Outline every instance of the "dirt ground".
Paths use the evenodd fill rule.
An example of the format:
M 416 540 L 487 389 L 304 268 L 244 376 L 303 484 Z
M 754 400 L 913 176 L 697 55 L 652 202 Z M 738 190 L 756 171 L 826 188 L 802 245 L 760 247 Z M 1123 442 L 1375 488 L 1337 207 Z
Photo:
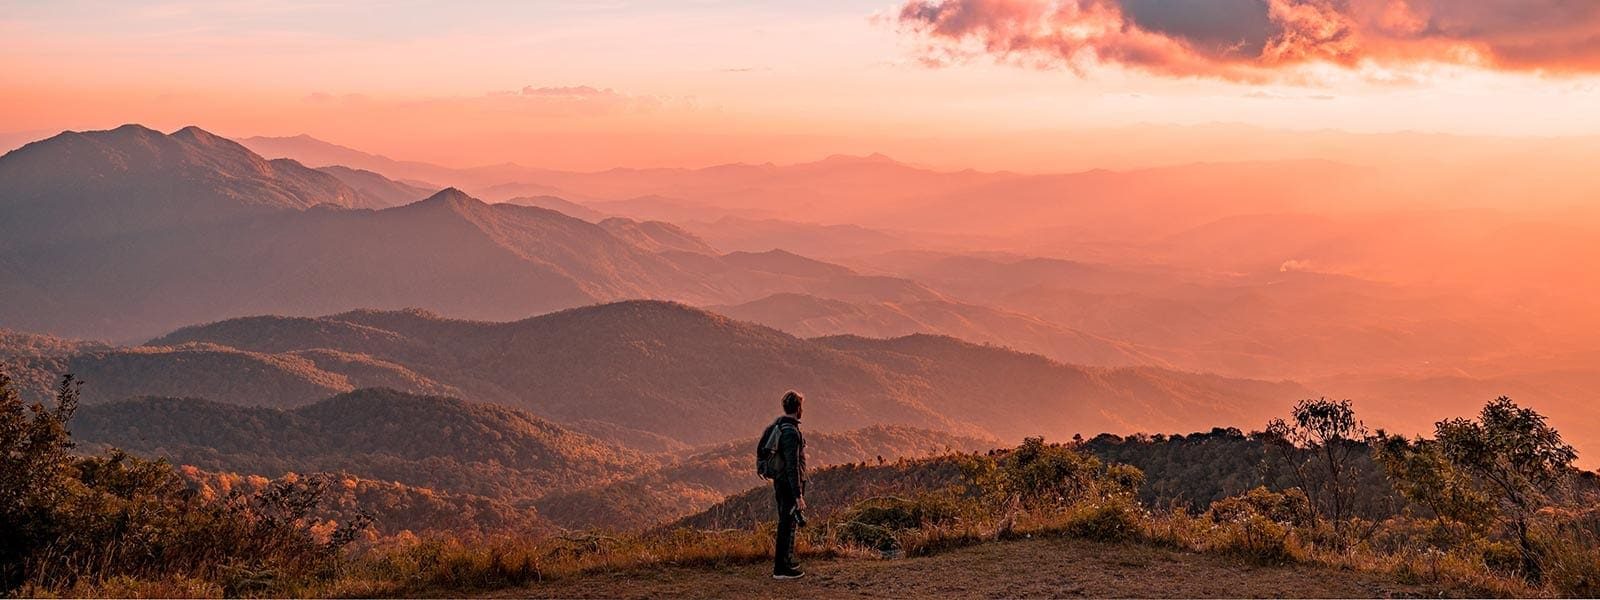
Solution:
M 1280 567 L 1255 566 L 1226 557 L 1178 552 L 1136 545 L 1105 544 L 1067 539 L 1047 539 L 984 544 L 924 558 L 894 560 L 840 559 L 808 562 L 804 579 L 789 581 L 772 581 L 768 564 L 713 569 L 671 568 L 606 574 L 497 591 L 488 597 L 612 598 L 935 598 L 1142 597 L 1314 597 L 1318 598 L 1438 596 L 1441 591 L 1400 584 L 1375 575 L 1300 566 Z

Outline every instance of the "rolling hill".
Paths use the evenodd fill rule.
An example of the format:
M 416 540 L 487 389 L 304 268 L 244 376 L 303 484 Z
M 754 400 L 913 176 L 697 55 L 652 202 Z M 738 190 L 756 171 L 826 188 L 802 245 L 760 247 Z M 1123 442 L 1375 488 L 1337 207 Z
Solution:
M 751 302 L 730 306 L 710 306 L 710 310 L 738 319 L 762 324 L 804 337 L 814 337 L 846 334 L 870 337 L 898 337 L 920 333 L 940 334 L 978 343 L 1006 346 L 1043 355 L 1062 362 L 1100 366 L 1122 366 L 1140 364 L 1160 364 L 1161 360 L 1147 355 L 1134 346 L 1063 327 L 1028 315 L 942 299 L 901 302 L 849 302 L 799 294 L 777 294 Z
M 604 482 L 649 464 L 642 456 L 571 431 L 521 411 L 494 405 L 370 388 L 338 395 L 291 410 L 251 407 L 199 399 L 145 397 L 83 407 L 71 423 L 76 437 L 88 443 L 112 446 L 208 470 L 274 476 L 287 472 L 348 472 L 367 479 L 391 481 L 448 492 L 512 500 L 537 498 L 553 490 Z
M 750 440 L 731 442 L 690 455 L 646 473 L 614 482 L 544 497 L 535 503 L 541 515 L 566 528 L 634 529 L 655 526 L 702 511 L 732 494 L 770 485 L 753 474 Z M 939 453 L 989 450 L 1000 444 L 995 441 L 905 427 L 877 426 L 837 433 L 808 433 L 808 466 L 813 469 L 848 463 L 865 463 L 923 457 Z
M 555 196 L 540 195 L 538 196 L 521 196 L 508 199 L 503 201 L 504 203 L 544 208 L 557 211 L 583 220 L 598 223 L 610 217 L 608 215 L 584 205 Z
M 615 236 L 652 252 L 664 252 L 673 251 L 714 255 L 718 254 L 717 250 L 709 244 L 695 235 L 675 225 L 659 221 L 639 221 L 618 217 L 612 217 L 597 222 L 601 227 Z
M 776 398 L 787 388 L 801 389 L 814 404 L 807 421 L 814 431 L 841 431 L 882 424 L 908 426 L 1011 440 L 1038 433 L 1062 438 L 1077 433 L 1187 430 L 1218 422 L 1259 423 L 1308 391 L 1294 384 L 1234 379 L 1151 368 L 1101 368 L 1067 365 L 1036 355 L 924 334 L 888 340 L 847 337 L 805 339 L 679 304 L 654 301 L 628 301 L 561 311 L 510 323 L 446 319 L 421 311 L 357 311 L 316 318 L 250 317 L 185 328 L 150 342 L 157 348 L 204 342 L 262 356 L 311 359 L 313 351 L 363 356 L 374 364 L 394 364 L 417 376 L 417 385 L 447 386 L 467 398 L 520 408 L 574 429 L 642 450 L 671 450 L 724 441 L 770 418 Z M 152 380 L 177 381 L 204 376 L 196 362 L 151 363 Z M 293 407 L 304 397 L 274 398 L 265 392 L 243 403 Z M 360 376 L 324 359 L 318 370 L 348 379 Z M 184 395 L 177 390 L 121 389 L 118 393 Z M 247 378 L 283 375 L 245 373 Z
M 231 493 L 256 494 L 275 483 L 313 478 L 327 482 L 321 503 L 310 515 L 315 519 L 342 524 L 365 515 L 371 517 L 374 533 L 382 537 L 406 534 L 484 536 L 495 535 L 542 536 L 557 532 L 558 528 L 538 514 L 533 508 L 494 498 L 442 491 L 395 482 L 369 479 L 346 472 L 289 472 L 275 477 L 203 470 L 192 465 L 182 465 L 177 471 L 186 483 L 202 496 L 221 498 Z
M 334 176 L 357 191 L 382 202 L 388 207 L 404 205 L 424 199 L 441 189 L 437 186 L 421 186 L 393 180 L 371 171 L 336 165 L 328 165 L 316 169 Z

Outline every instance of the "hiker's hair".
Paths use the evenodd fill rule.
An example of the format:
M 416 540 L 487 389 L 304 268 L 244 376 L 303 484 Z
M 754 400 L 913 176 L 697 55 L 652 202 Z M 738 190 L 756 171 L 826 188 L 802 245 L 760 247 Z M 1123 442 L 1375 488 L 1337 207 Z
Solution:
M 791 389 L 783 395 L 781 402 L 785 414 L 795 414 L 799 409 L 804 398 L 801 394 Z

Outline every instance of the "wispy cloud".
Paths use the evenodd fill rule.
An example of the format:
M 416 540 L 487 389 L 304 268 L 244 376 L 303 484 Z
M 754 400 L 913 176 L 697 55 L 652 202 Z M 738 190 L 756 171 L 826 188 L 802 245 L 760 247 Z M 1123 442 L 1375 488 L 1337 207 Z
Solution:
M 310 104 L 369 110 L 412 110 L 431 115 L 461 115 L 491 113 L 514 117 L 539 118 L 557 118 L 612 115 L 653 112 L 665 108 L 687 108 L 693 106 L 689 100 L 664 97 L 628 94 L 611 89 L 585 85 L 567 86 L 530 86 L 515 90 L 500 90 L 474 96 L 445 96 L 414 98 L 376 98 L 361 94 L 336 95 L 323 92 L 309 94 L 303 99 Z

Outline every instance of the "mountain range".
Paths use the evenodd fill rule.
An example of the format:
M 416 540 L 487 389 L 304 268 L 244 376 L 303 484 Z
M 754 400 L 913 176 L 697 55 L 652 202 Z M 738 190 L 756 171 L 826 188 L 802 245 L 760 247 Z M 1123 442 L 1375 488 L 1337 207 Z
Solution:
M 304 137 L 230 141 L 190 126 L 167 135 L 134 125 L 103 132 L 66 132 L 0 156 L 0 328 L 111 343 L 12 339 L 8 367 L 39 397 L 64 370 L 85 376 L 91 403 L 155 394 L 290 410 L 370 386 L 507 405 L 636 451 L 679 451 L 727 440 L 719 429 L 688 428 L 678 413 L 726 428 L 768 415 L 748 405 L 792 385 L 837 400 L 821 425 L 834 432 L 887 423 L 1004 440 L 1034 432 L 1066 434 L 1255 424 L 1291 398 L 1320 394 L 1359 395 L 1382 425 L 1423 432 L 1418 404 L 1472 405 L 1495 390 L 1514 390 L 1553 414 L 1581 414 L 1578 390 L 1595 378 L 1589 334 L 1596 312 L 1583 257 L 1594 254 L 1592 219 L 1481 208 L 1446 210 L 1368 189 L 1382 182 L 1363 169 L 1320 160 L 1194 164 L 1129 171 L 1040 174 L 933 171 L 880 156 L 837 156 L 806 163 L 568 172 L 504 165 L 460 169 L 390 159 Z M 979 415 L 1004 394 L 1032 411 Z
M 133 125 L 107 131 L 61 134 L 0 156 L 0 291 L 9 299 L 0 309 L 0 325 L 28 331 L 128 340 L 152 335 L 188 323 L 252 314 L 314 315 L 353 309 L 423 307 L 460 317 L 508 319 L 597 302 L 630 298 L 667 298 L 699 304 L 742 302 L 784 291 L 888 300 L 938 295 L 896 278 L 859 276 L 844 268 L 822 269 L 786 254 L 724 255 L 686 230 L 664 223 L 611 218 L 594 224 L 549 209 L 481 202 L 451 187 L 418 199 L 425 190 L 371 173 L 337 166 L 309 169 L 289 159 L 266 160 L 238 144 L 192 127 L 167 135 Z
M 320 317 L 249 317 L 184 328 L 142 346 L 110 348 L 98 346 L 34 355 L 15 350 L 10 368 L 29 398 L 47 398 L 55 375 L 72 371 L 85 382 L 84 402 L 92 406 L 147 396 L 203 398 L 221 405 L 300 412 L 336 395 L 375 385 L 415 394 L 453 396 L 516 408 L 606 443 L 644 452 L 672 452 L 722 442 L 774 415 L 776 399 L 786 388 L 801 389 L 812 399 L 807 425 L 818 432 L 838 432 L 878 425 L 899 425 L 991 440 L 1043 434 L 1058 438 L 1083 433 L 1180 430 L 1221 419 L 1246 423 L 1261 422 L 1307 390 L 1292 383 L 1235 379 L 1149 367 L 1087 367 L 1060 363 L 1038 355 L 924 334 L 887 339 L 840 336 L 806 339 L 679 304 L 656 301 L 630 301 L 566 310 L 509 323 L 447 319 L 420 311 L 356 311 Z

